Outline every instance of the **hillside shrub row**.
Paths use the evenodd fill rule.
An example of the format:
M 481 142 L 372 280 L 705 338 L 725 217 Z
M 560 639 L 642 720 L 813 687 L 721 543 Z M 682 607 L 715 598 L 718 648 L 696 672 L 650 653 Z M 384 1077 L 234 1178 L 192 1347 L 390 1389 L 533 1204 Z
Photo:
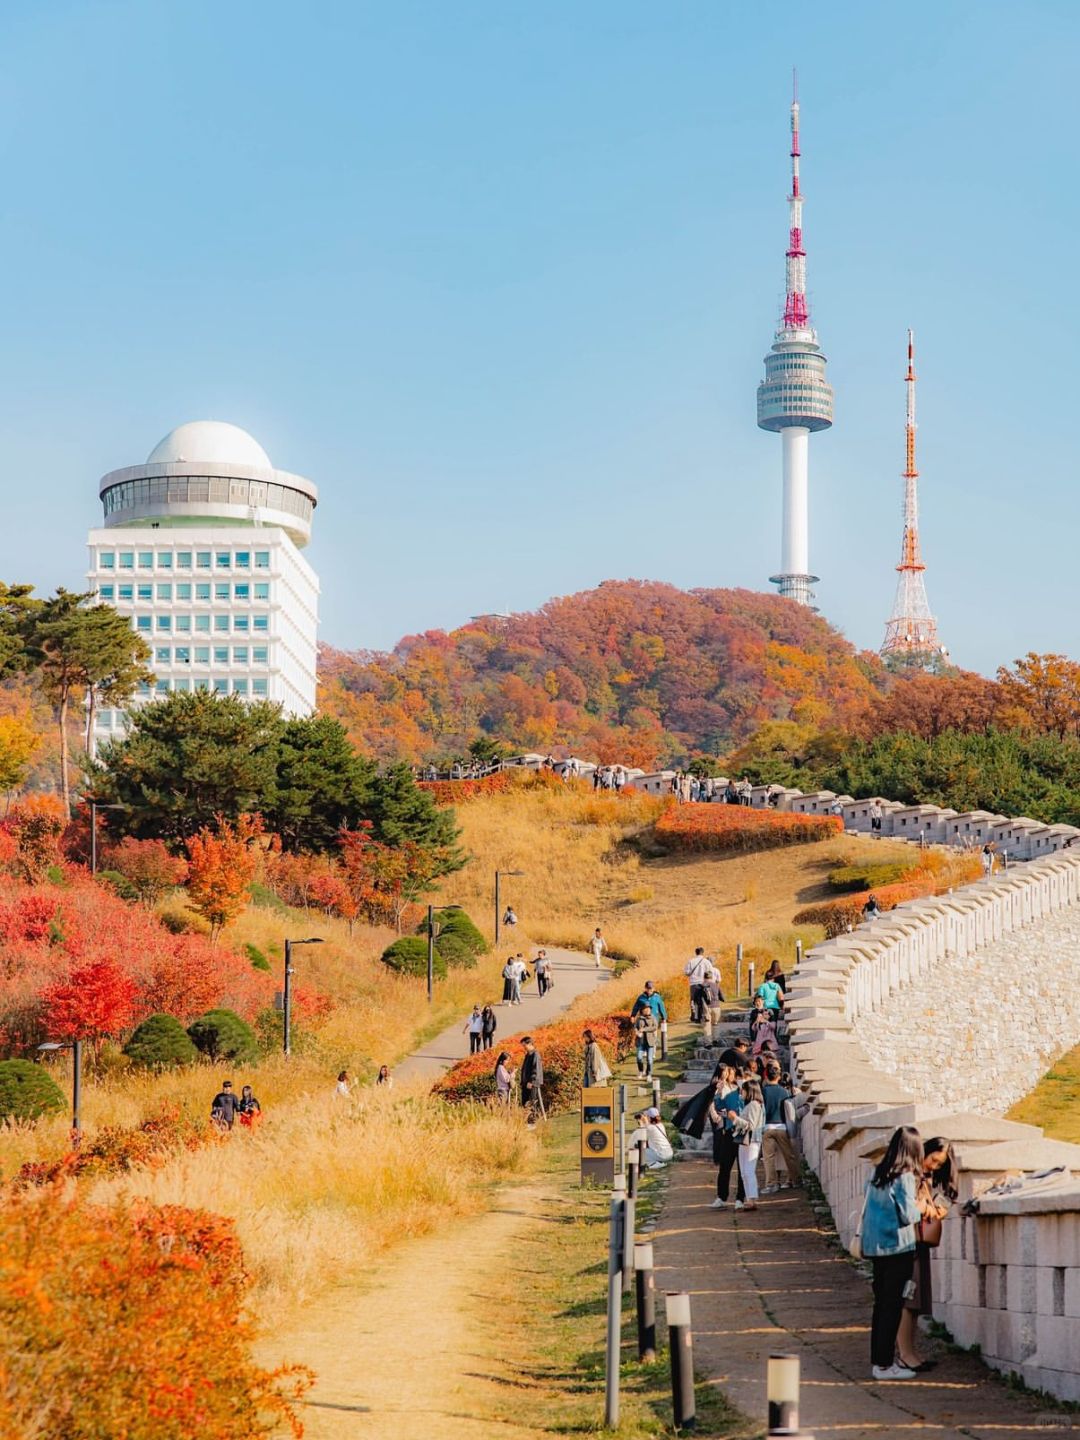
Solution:
M 432 1093 L 452 1103 L 493 1101 L 495 1097 L 494 1071 L 497 1054 L 504 1049 L 510 1054 L 510 1065 L 518 1071 L 525 1053 L 521 1043 L 524 1033 L 531 1033 L 542 1057 L 544 1070 L 544 1102 L 549 1115 L 572 1109 L 578 1105 L 584 1062 L 583 1029 L 591 1028 L 611 1068 L 632 1048 L 632 1030 L 628 1014 L 617 1014 L 580 1021 L 561 1021 L 539 1027 L 530 1032 L 520 1032 L 500 1041 L 498 1049 L 471 1056 L 458 1062 L 434 1085 Z
M 964 854 L 952 855 L 932 851 L 922 854 L 919 862 L 909 867 L 898 881 L 860 891 L 804 908 L 795 914 L 793 924 L 812 924 L 824 926 L 827 939 L 853 930 L 861 922 L 863 909 L 872 893 L 875 897 L 881 910 L 888 911 L 909 900 L 942 893 L 977 879 L 981 873 L 981 861 L 977 855 Z
M 79 1148 L 54 1159 L 25 1163 L 14 1178 L 18 1187 L 49 1185 L 62 1180 L 110 1176 L 135 1169 L 156 1168 L 183 1151 L 193 1151 L 222 1140 L 222 1133 L 206 1118 L 196 1120 L 176 1106 L 164 1106 L 159 1113 L 133 1126 L 106 1126 L 84 1142 Z
M 655 823 L 655 835 L 662 844 L 686 851 L 744 853 L 829 839 L 843 833 L 843 823 L 839 817 L 758 811 L 742 806 L 691 803 L 669 808 Z
M 481 797 L 506 793 L 513 783 L 513 772 L 504 770 L 484 777 L 451 781 L 418 781 L 419 788 L 431 794 L 436 804 L 440 806 L 447 806 L 474 800 Z

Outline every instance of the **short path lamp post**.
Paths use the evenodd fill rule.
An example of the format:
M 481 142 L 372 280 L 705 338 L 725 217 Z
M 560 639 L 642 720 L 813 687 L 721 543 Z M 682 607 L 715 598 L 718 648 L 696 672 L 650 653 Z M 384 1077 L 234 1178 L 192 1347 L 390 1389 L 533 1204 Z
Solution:
M 796 1354 L 773 1353 L 768 1356 L 766 1382 L 768 1412 L 767 1417 L 767 1436 L 772 1437 L 783 1436 L 801 1440 L 813 1440 L 813 1436 L 799 1429 L 800 1369 L 800 1357 Z
M 501 918 L 500 889 L 500 882 L 503 877 L 516 877 L 523 876 L 526 872 L 518 870 L 503 871 L 496 869 L 494 873 L 494 929 L 495 945 L 499 945 Z
M 427 909 L 427 964 L 426 968 L 427 990 L 427 1000 L 429 1004 L 433 1001 L 434 956 L 434 912 L 452 909 L 459 909 L 459 905 L 453 904 L 436 905 L 428 904 Z
M 51 1053 L 70 1048 L 73 1053 L 72 1113 L 72 1139 L 73 1147 L 77 1148 L 81 1141 L 82 1040 L 76 1039 L 68 1042 L 44 1042 L 37 1047 L 39 1052 Z
M 285 940 L 285 970 L 283 1000 L 283 1053 L 287 1059 L 291 1054 L 291 1015 L 293 966 L 292 965 L 292 949 L 298 946 L 324 943 L 321 938 L 316 937 L 299 940 Z

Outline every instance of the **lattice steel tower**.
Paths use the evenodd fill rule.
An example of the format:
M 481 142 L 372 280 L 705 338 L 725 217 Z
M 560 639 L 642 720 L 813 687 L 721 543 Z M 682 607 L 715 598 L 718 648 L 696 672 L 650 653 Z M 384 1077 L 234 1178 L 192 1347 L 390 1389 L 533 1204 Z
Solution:
M 810 432 L 830 428 L 833 421 L 833 391 L 826 378 L 826 358 L 818 345 L 816 332 L 811 328 L 806 287 L 806 254 L 803 243 L 802 212 L 803 197 L 800 186 L 799 106 L 796 82 L 791 109 L 791 149 L 792 185 L 789 197 L 789 237 L 786 255 L 786 289 L 782 318 L 771 351 L 765 358 L 765 378 L 757 389 L 757 422 L 760 428 L 781 433 L 783 464 L 783 508 L 781 572 L 769 578 L 782 595 L 809 606 L 813 598 L 812 584 L 819 578 L 809 573 L 808 544 L 808 441 Z
M 947 657 L 948 653 L 939 641 L 936 621 L 930 609 L 924 581 L 925 565 L 922 561 L 918 527 L 918 472 L 916 464 L 916 410 L 913 330 L 908 330 L 908 367 L 906 377 L 906 466 L 903 477 L 905 484 L 903 517 L 904 521 L 901 560 L 897 567 L 899 577 L 893 609 L 887 624 L 881 654 L 926 661 L 938 656 Z

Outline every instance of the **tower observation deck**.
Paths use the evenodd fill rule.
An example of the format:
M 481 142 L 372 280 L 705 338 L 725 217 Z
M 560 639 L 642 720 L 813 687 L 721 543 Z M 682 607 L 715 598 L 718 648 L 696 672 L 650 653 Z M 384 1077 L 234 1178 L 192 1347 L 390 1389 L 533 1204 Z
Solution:
M 809 572 L 808 541 L 808 440 L 811 432 L 827 429 L 833 424 L 833 391 L 826 377 L 826 360 L 811 326 L 806 288 L 806 254 L 803 241 L 802 212 L 803 195 L 800 184 L 799 105 L 796 91 L 791 108 L 791 143 L 792 185 L 789 197 L 789 237 L 786 255 L 786 285 L 783 315 L 771 349 L 764 359 L 765 377 L 757 389 L 757 426 L 782 436 L 783 504 L 781 570 L 769 579 L 783 596 L 809 606 L 814 596 L 811 587 L 818 578 Z

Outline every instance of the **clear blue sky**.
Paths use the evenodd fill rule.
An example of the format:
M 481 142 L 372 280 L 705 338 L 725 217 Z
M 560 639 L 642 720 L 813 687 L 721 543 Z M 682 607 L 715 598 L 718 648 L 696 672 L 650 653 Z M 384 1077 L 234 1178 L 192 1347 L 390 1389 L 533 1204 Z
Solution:
M 388 647 L 401 635 L 627 576 L 764 589 L 779 560 L 780 440 L 755 429 L 755 389 L 782 299 L 790 65 L 800 65 L 810 298 L 836 393 L 836 427 L 811 442 L 811 554 L 822 611 L 860 645 L 877 648 L 892 599 L 899 550 L 905 326 L 915 326 L 919 353 L 924 542 L 930 597 L 956 661 L 986 671 L 1032 647 L 1076 653 L 1078 199 L 1075 82 L 1080 10 L 1065 3 L 754 6 L 624 0 L 364 4 L 356 0 L 7 0 L 0 12 L 0 462 L 7 523 L 0 534 L 0 576 L 78 586 L 103 471 L 141 460 L 172 425 L 194 418 L 228 419 L 252 431 L 280 467 L 310 475 L 322 489 L 310 555 L 323 580 L 323 638 L 343 647 Z

